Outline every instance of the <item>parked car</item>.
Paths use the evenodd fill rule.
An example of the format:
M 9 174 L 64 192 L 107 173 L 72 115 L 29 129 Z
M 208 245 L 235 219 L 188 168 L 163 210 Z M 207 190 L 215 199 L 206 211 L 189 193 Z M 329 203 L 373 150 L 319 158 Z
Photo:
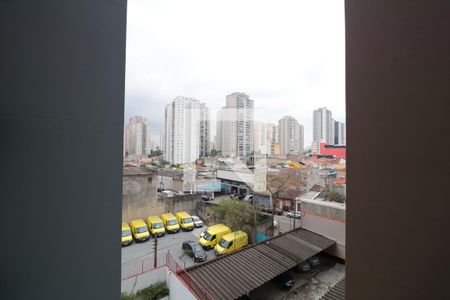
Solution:
M 211 198 L 207 195 L 201 195 L 201 200 L 204 201 L 209 201 L 210 199 Z
M 169 213 L 165 213 L 160 216 L 162 220 L 165 227 L 166 232 L 169 233 L 177 233 L 180 229 L 180 227 L 177 219 L 173 214 Z
M 295 283 L 294 279 L 289 273 L 285 272 L 286 273 L 283 273 L 274 278 L 274 282 L 278 284 L 281 288 L 285 289 L 289 289 L 293 287 Z
M 183 254 L 185 254 L 193 258 L 194 262 L 202 262 L 206 260 L 207 258 L 207 254 L 199 243 L 195 241 L 186 241 L 182 243 L 182 248 Z
M 154 237 L 155 235 L 158 237 L 164 236 L 165 234 L 165 228 L 162 220 L 159 216 L 155 215 L 151 216 L 150 215 L 147 219 L 147 226 L 149 230 L 151 235 Z
M 283 215 L 283 211 L 280 209 L 279 208 L 275 208 L 274 214 L 275 213 L 277 215 Z M 262 209 L 262 211 L 268 213 L 272 214 L 272 208 L 266 208 Z
M 302 262 L 298 265 L 296 270 L 303 273 L 307 272 L 311 270 L 311 266 L 309 262 L 308 261 L 304 261 Z
M 209 250 L 213 249 L 223 236 L 229 233 L 231 233 L 231 229 L 223 224 L 217 224 L 208 228 L 200 235 L 199 242 L 203 247 L 205 250 Z
M 192 217 L 187 212 L 183 211 L 179 212 L 178 211 L 175 215 L 177 219 L 178 223 L 183 231 L 191 231 L 193 230 L 195 226 Z
M 290 211 L 292 212 L 288 212 L 286 215 L 287 217 L 299 219 L 301 218 L 301 212 L 299 211 L 293 212 L 295 211 Z
M 146 224 L 142 219 L 131 220 L 130 225 L 131 232 L 133 236 L 133 237 L 136 242 L 144 242 L 148 240 L 149 240 L 150 236 L 147 225 Z
M 192 219 L 194 223 L 194 225 L 196 228 L 203 227 L 203 221 L 197 216 L 193 215 L 192 218 Z
M 320 265 L 320 260 L 319 256 L 314 256 L 310 258 L 309 257 L 308 261 L 311 266 L 316 266 Z
M 253 195 L 246 195 L 244 198 L 245 201 L 248 201 L 252 203 L 254 198 Z
M 130 227 L 129 226 L 127 223 L 122 223 L 122 227 L 121 242 L 122 246 L 126 246 L 130 245 L 133 241 L 133 239 Z
M 224 235 L 221 239 L 216 245 L 214 249 L 214 252 L 216 256 L 233 252 L 237 251 L 244 247 L 248 245 L 248 234 L 242 231 L 236 231 L 231 233 Z

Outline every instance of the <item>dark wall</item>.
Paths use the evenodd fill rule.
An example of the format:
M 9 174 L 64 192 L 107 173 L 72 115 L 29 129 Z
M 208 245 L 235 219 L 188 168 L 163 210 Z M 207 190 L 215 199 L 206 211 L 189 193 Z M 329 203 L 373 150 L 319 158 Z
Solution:
M 0 181 L 1 188 L 0 220 L 2 235 L 0 250 L 0 299 L 118 299 L 120 294 L 120 256 L 119 227 L 121 220 L 122 158 L 126 19 L 126 0 L 102 1 L 87 0 L 67 1 L 14 1 L 2 0 L 0 4 L 0 102 Z
M 450 76 L 450 1 L 384 0 L 346 0 L 346 38 L 348 175 L 347 256 L 347 299 L 446 299 L 450 264 L 448 254 L 450 219 L 448 188 L 450 180 L 449 150 Z

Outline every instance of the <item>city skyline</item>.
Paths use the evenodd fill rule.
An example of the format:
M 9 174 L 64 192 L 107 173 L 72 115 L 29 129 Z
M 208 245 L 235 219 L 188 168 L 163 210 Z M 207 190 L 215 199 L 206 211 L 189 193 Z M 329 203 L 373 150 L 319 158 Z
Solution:
M 312 124 L 310 127 L 310 133 L 312 137 L 312 141 L 309 143 L 305 142 L 305 132 L 304 128 L 309 126 L 306 126 L 294 117 L 286 114 L 274 122 L 267 121 L 269 118 L 261 118 L 261 115 L 267 116 L 264 114 L 259 114 L 259 118 L 255 117 L 253 121 L 256 123 L 272 124 L 276 125 L 274 129 L 279 130 L 278 123 L 287 117 L 293 118 L 300 125 L 302 140 L 300 148 L 302 151 L 308 148 L 318 146 L 318 142 L 325 140 L 329 144 L 345 144 L 345 123 L 334 119 L 332 111 L 323 106 L 312 111 Z M 200 113 L 204 116 L 208 116 L 201 119 L 200 126 L 203 131 L 201 139 L 202 149 L 199 150 L 202 154 L 207 153 L 212 149 L 219 150 L 217 146 L 218 133 L 217 128 L 217 122 L 220 117 L 220 112 L 227 108 L 226 105 L 216 110 L 212 110 L 208 107 L 208 103 L 201 102 Z M 323 110 L 327 112 L 326 122 L 329 123 L 331 134 L 328 130 L 326 134 L 330 139 L 323 138 L 319 132 L 319 138 L 315 132 L 317 129 L 315 114 Z M 164 148 L 164 125 L 163 123 L 159 130 L 160 134 L 151 136 L 151 140 L 152 146 L 157 146 L 161 149 Z M 177 96 L 166 104 L 165 107 L 175 100 L 180 98 L 197 100 L 198 99 L 181 96 Z M 339 133 L 339 142 L 335 142 L 335 130 Z M 240 94 L 247 95 L 244 93 L 235 92 L 225 97 L 228 97 L 234 94 Z M 129 118 L 144 117 L 140 115 L 134 115 Z M 335 129 L 335 127 L 339 125 L 339 129 Z M 278 137 L 278 133 L 273 135 Z M 147 122 L 152 126 L 151 122 Z M 319 128 L 323 128 L 321 124 Z M 209 140 L 209 144 L 205 142 Z M 214 149 L 213 145 L 217 145 Z
M 247 93 L 255 102 L 255 110 L 267 111 L 265 122 L 276 123 L 285 115 L 291 115 L 304 125 L 305 147 L 312 143 L 312 110 L 325 106 L 332 110 L 335 121 L 345 122 L 344 9 L 342 3 L 331 1 L 309 3 L 305 1 L 286 1 L 282 6 L 266 1 L 250 1 L 243 3 L 231 1 L 226 5 L 201 1 L 188 3 L 135 0 L 129 3 L 128 11 L 125 120 L 134 115 L 144 115 L 152 125 L 152 140 L 159 144 L 159 133 L 164 122 L 163 113 L 165 105 L 178 96 L 191 97 L 207 104 L 212 113 L 222 107 L 226 96 L 234 92 Z M 240 22 L 231 22 L 230 16 Z

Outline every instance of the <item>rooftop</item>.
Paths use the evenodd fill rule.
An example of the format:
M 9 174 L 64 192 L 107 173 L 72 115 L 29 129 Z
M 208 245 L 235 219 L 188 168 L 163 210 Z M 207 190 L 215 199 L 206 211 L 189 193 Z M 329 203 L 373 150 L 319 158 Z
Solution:
M 248 247 L 234 253 L 228 254 L 205 263 L 191 267 L 180 273 L 180 276 L 186 276 L 185 281 L 193 284 L 187 276 L 191 277 L 197 285 L 210 292 L 215 299 L 232 300 L 246 294 L 251 291 L 269 281 L 278 275 L 292 268 L 316 254 L 333 245 L 334 241 L 313 232 L 300 228 L 282 234 L 260 243 Z
M 345 298 L 345 277 L 342 279 L 328 291 L 325 295 L 320 298 L 320 300 L 344 300 Z
M 123 176 L 143 175 L 149 175 L 153 174 L 153 172 L 147 168 L 134 166 L 124 166 L 123 169 Z
M 180 170 L 166 169 L 158 169 L 158 174 L 159 176 L 170 177 L 178 177 L 183 175 L 183 172 L 179 171 Z

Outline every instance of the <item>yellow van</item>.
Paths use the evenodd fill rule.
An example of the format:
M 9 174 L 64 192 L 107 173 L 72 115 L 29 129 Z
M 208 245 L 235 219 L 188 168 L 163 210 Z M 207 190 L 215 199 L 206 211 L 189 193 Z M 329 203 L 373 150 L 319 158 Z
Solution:
M 138 242 L 138 241 L 142 241 L 143 242 L 148 240 L 150 236 L 147 226 L 143 220 L 141 219 L 135 219 L 137 220 L 132 220 L 130 223 L 131 231 L 135 240 Z
M 222 238 L 215 247 L 213 252 L 217 255 L 225 254 L 237 251 L 244 247 L 248 245 L 248 234 L 242 231 L 236 231 L 231 233 L 230 233 L 223 236 Z
M 170 233 L 174 233 L 178 232 L 180 228 L 177 218 L 173 215 L 169 213 L 167 213 L 161 215 L 161 218 L 165 227 L 166 231 Z
M 147 225 L 152 236 L 155 236 L 160 237 L 164 235 L 165 235 L 165 230 L 163 222 L 159 216 L 153 215 L 154 216 L 149 216 L 147 219 Z
M 121 240 L 122 246 L 126 246 L 131 244 L 133 240 L 130 227 L 129 226 L 127 223 L 122 223 L 122 235 Z
M 206 229 L 199 239 L 199 242 L 205 250 L 209 250 L 214 248 L 217 243 L 222 237 L 223 236 L 229 233 L 231 233 L 231 229 L 223 224 L 216 224 Z
M 176 215 L 178 222 L 179 223 L 182 230 L 185 231 L 190 231 L 194 229 L 194 223 L 192 218 L 187 212 L 181 211 L 183 212 L 177 212 Z

